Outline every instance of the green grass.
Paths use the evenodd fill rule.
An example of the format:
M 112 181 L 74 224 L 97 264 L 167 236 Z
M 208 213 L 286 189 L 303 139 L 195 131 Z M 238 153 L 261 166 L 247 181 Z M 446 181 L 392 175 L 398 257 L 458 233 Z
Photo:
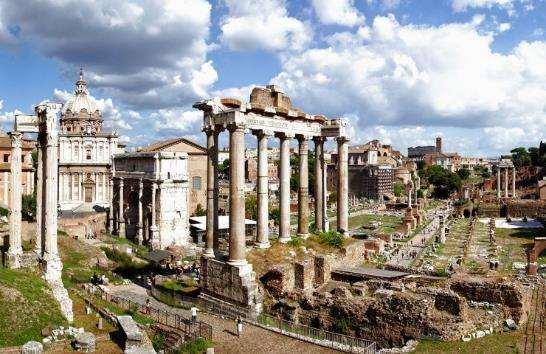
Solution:
M 326 232 L 322 232 L 317 235 L 320 243 L 335 247 L 340 248 L 343 246 L 344 242 L 344 236 L 340 233 L 336 231 L 332 230 Z
M 479 354 L 518 353 L 517 343 L 520 335 L 518 332 L 509 332 L 490 335 L 480 339 L 475 339 L 469 342 L 455 341 L 421 340 L 416 349 L 413 353 L 442 354 L 462 354 L 466 353 L 471 354 Z
M 7 298 L 3 292 L 0 298 L 0 340 L 0 347 L 5 346 L 10 346 L 21 345 L 31 340 L 41 341 L 41 330 L 46 327 L 53 326 L 66 325 L 66 322 L 60 311 L 59 307 L 49 290 L 47 285 L 38 273 L 27 270 L 22 271 L 6 269 L 1 268 L 0 271 L 0 285 L 3 291 L 12 291 L 18 295 Z
M 395 232 L 398 227 L 402 224 L 402 217 L 389 215 L 364 214 L 361 215 L 349 216 L 349 229 L 358 229 L 364 226 L 370 226 L 374 222 L 381 222 L 381 226 L 379 228 L 379 232 L 387 234 L 391 234 Z M 332 221 L 330 224 L 330 229 L 336 229 L 337 225 L 336 221 Z
M 182 345 L 177 349 L 174 352 L 178 354 L 200 354 L 206 351 L 208 348 L 213 346 L 213 343 L 210 341 L 202 338 L 198 338 L 187 342 Z

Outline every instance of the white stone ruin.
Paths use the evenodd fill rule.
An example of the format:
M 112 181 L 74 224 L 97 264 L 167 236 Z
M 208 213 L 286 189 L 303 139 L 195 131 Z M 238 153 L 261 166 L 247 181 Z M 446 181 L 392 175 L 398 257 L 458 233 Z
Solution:
M 72 302 L 61 280 L 62 263 L 59 255 L 57 242 L 58 166 L 58 141 L 57 118 L 61 108 L 61 104 L 49 103 L 43 103 L 35 107 L 35 115 L 16 115 L 15 122 L 15 131 L 10 133 L 12 144 L 12 161 L 11 165 L 12 185 L 12 211 L 10 217 L 10 228 L 8 258 L 8 263 L 11 268 L 19 268 L 21 264 L 22 251 L 21 244 L 21 167 L 21 159 L 22 133 L 37 133 L 37 158 L 38 162 L 37 173 L 37 225 L 35 253 L 44 270 L 44 277 L 52 289 L 55 299 L 59 302 L 62 313 L 69 322 L 73 322 Z

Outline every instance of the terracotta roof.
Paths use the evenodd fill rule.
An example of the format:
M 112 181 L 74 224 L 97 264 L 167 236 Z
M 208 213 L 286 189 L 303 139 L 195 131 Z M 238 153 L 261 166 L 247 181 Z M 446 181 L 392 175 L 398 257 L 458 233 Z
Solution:
M 183 142 L 194 147 L 203 151 L 206 152 L 206 148 L 192 141 L 185 138 L 175 138 L 173 139 L 165 140 L 156 142 L 149 145 L 141 149 L 140 151 L 147 152 L 153 152 L 160 151 L 168 147 L 176 144 L 180 142 Z
M 0 148 L 10 148 L 11 150 L 11 138 L 7 135 L 1 135 L 0 138 Z M 35 140 L 23 139 L 23 148 L 26 149 L 33 149 L 35 146 Z

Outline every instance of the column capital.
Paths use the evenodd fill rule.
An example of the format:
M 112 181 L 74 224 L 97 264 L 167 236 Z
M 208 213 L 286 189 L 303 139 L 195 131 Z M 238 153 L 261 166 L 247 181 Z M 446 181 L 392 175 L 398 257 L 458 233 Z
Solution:
M 123 177 L 118 177 L 117 176 L 119 185 L 121 188 L 124 184 L 124 180 Z
M 281 132 L 277 132 L 276 134 L 275 132 L 275 137 L 279 138 L 281 140 L 289 139 L 293 139 L 295 136 L 295 134 L 291 133 Z
M 229 124 L 228 123 L 227 130 L 230 132 L 245 132 L 245 131 L 247 128 L 244 123 L 240 123 L 234 122 Z
M 251 132 L 259 138 L 263 137 L 268 138 L 274 136 L 274 132 L 271 130 L 259 129 L 261 130 L 253 130 L 255 131 Z
M 141 177 L 139 180 L 139 190 L 142 191 L 144 185 L 143 180 Z
M 22 133 L 18 131 L 14 131 L 8 133 L 11 139 L 11 143 L 12 147 L 21 148 L 22 146 Z
M 347 137 L 345 136 L 338 136 L 340 137 L 336 137 L 335 140 L 338 142 L 348 142 L 351 140 Z
M 326 141 L 327 139 L 326 137 L 320 136 L 313 136 L 312 139 L 315 143 L 322 143 Z
M 152 189 L 155 190 L 158 188 L 157 182 L 156 181 L 152 181 Z
M 296 138 L 299 142 L 306 141 L 307 141 L 311 138 L 310 137 L 309 135 L 302 134 L 298 134 L 297 133 Z

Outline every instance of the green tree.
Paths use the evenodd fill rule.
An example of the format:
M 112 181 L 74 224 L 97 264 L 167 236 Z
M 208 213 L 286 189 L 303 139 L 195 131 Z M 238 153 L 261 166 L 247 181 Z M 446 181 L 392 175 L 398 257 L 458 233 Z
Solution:
M 206 211 L 200 203 L 198 203 L 194 212 L 194 216 L 206 216 Z
M 438 198 L 443 199 L 448 198 L 451 193 L 460 189 L 462 183 L 460 178 L 458 174 L 449 171 L 440 166 L 436 165 L 433 165 L 426 168 L 425 174 L 426 178 L 430 184 L 434 185 L 434 190 L 433 195 Z
M 467 180 L 470 176 L 471 172 L 466 168 L 462 168 L 457 171 L 458 176 L 463 180 Z
M 516 167 L 528 166 L 531 165 L 531 157 L 529 153 L 526 148 L 522 147 L 518 147 L 511 150 L 511 157 L 513 162 Z
M 405 188 L 402 182 L 395 182 L 393 188 L 393 192 L 396 197 L 401 197 L 404 192 Z
M 269 211 L 269 219 L 273 220 L 276 225 L 278 225 L 280 220 L 280 209 L 278 208 L 271 208 L 270 206 Z
M 22 195 L 22 204 L 21 209 L 22 219 L 29 221 L 31 221 L 35 220 L 36 214 L 36 195 L 34 194 L 29 194 L 27 195 Z
M 219 174 L 222 174 L 226 176 L 226 178 L 229 174 L 230 159 L 225 159 L 223 162 L 218 165 L 218 170 Z
M 257 220 L 257 213 L 258 215 L 257 206 L 257 196 L 254 194 L 249 194 L 245 199 L 245 217 L 252 220 Z

